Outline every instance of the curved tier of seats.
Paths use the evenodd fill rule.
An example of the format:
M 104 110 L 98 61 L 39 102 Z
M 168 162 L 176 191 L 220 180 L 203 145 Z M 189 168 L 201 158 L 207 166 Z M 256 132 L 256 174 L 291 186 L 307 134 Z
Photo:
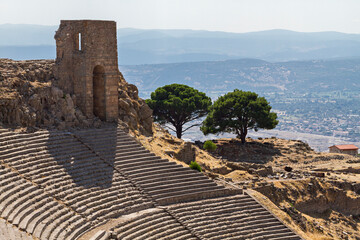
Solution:
M 96 151 L 99 155 L 105 159 L 116 168 L 120 170 L 133 180 L 138 183 L 141 188 L 159 204 L 169 204 L 181 201 L 199 199 L 207 197 L 222 196 L 233 192 L 218 185 L 203 175 L 193 170 L 161 158 L 153 154 L 120 129 L 116 127 L 96 130 L 85 130 L 74 132 L 78 137 Z
M 259 204 L 248 195 L 233 195 L 237 192 L 217 185 L 200 173 L 160 158 L 151 153 L 119 128 L 110 128 L 79 130 L 74 133 L 57 131 L 40 131 L 32 133 L 16 133 L 0 128 L 0 239 L 13 235 L 18 239 L 28 240 L 34 237 L 43 240 L 93 239 L 179 239 L 300 239 Z M 111 228 L 108 224 L 113 224 L 118 226 Z M 87 234 L 92 238 L 81 238 Z
M 22 134 L 8 133 L 4 134 L 0 142 L 0 159 L 3 163 L 17 171 L 16 177 L 20 174 L 25 179 L 33 183 L 23 187 L 15 185 L 12 179 L 4 180 L 0 185 L 8 183 L 15 187 L 11 193 L 14 198 L 28 194 L 35 198 L 41 200 L 37 189 L 42 189 L 48 196 L 59 200 L 85 218 L 87 222 L 94 226 L 128 213 L 152 207 L 153 203 L 129 181 L 111 166 L 103 161 L 92 151 L 70 134 L 63 132 L 55 132 L 41 131 L 39 132 Z M 85 224 L 78 224 L 80 220 L 65 212 L 60 210 L 46 201 L 40 201 L 48 211 L 49 215 L 54 216 L 59 215 L 59 219 L 52 224 L 62 226 L 66 231 L 68 224 L 60 225 L 64 222 L 69 221 L 80 226 Z M 47 236 L 43 239 L 49 239 L 53 236 L 60 236 L 64 231 L 58 231 L 41 233 L 43 228 L 32 226 L 37 237 Z M 32 209 L 35 205 L 29 205 Z M 8 211 L 7 206 L 3 207 Z
M 179 223 L 176 219 L 172 217 L 169 213 L 162 209 L 158 209 L 149 213 L 143 214 L 122 223 L 111 229 L 113 233 L 111 239 L 134 240 L 146 239 L 149 240 L 163 240 L 167 239 L 178 240 L 196 240 L 197 238 L 191 234 L 191 232 Z
M 290 230 L 250 196 L 246 195 L 239 195 L 226 197 L 214 198 L 205 200 L 179 204 L 169 206 L 169 211 L 195 231 L 197 234 L 205 239 L 214 240 L 233 240 L 237 239 L 256 240 L 260 239 L 287 240 L 300 240 L 300 238 Z
M 36 184 L 21 177 L 18 173 L 7 167 L 2 164 L 0 166 L 0 214 L 1 218 L 22 230 L 35 237 L 41 239 L 75 239 L 81 233 L 87 230 L 90 226 L 86 219 L 62 203 L 55 199 Z M 13 233 L 23 237 L 23 233 L 17 233 L 14 229 Z M 5 230 L 0 233 L 6 234 Z

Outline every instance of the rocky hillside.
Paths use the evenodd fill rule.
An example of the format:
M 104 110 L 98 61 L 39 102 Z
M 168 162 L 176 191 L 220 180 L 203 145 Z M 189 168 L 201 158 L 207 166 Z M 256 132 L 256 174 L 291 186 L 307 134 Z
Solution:
M 103 124 L 99 119 L 95 117 L 90 119 L 86 117 L 76 105 L 76 96 L 67 94 L 57 87 L 57 83 L 53 73 L 54 61 L 50 60 L 15 61 L 8 59 L 0 59 L 0 121 L 7 126 L 14 127 L 54 127 L 61 129 L 72 127 L 84 127 L 99 126 Z M 119 119 L 131 128 L 144 134 L 151 134 L 152 128 L 151 109 L 146 105 L 145 101 L 139 98 L 136 86 L 127 83 L 122 76 L 118 85 L 119 92 Z
M 274 138 L 258 139 L 247 139 L 247 144 L 243 145 L 236 139 L 219 139 L 215 142 L 218 148 L 213 152 L 207 152 L 201 149 L 202 144 L 190 144 L 174 137 L 156 125 L 153 137 L 138 136 L 141 143 L 156 154 L 173 161 L 179 162 L 184 165 L 195 160 L 201 165 L 205 174 L 222 184 L 233 185 L 244 188 L 281 219 L 299 233 L 306 239 L 319 239 L 323 240 L 340 239 L 359 240 L 360 236 L 360 158 L 342 154 L 319 153 L 311 149 L 307 144 L 297 140 L 287 140 Z

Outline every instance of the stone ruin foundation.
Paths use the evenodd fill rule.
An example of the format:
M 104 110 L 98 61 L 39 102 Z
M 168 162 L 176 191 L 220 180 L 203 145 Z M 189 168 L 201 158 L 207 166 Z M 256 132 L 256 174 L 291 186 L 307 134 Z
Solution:
M 88 118 L 96 116 L 105 121 L 116 121 L 118 114 L 118 83 L 120 79 L 120 73 L 118 69 L 117 47 L 116 22 L 112 21 L 76 20 L 62 20 L 58 30 L 55 35 L 56 45 L 56 58 L 55 77 L 58 81 L 59 86 L 66 93 L 75 94 L 76 98 L 76 104 Z

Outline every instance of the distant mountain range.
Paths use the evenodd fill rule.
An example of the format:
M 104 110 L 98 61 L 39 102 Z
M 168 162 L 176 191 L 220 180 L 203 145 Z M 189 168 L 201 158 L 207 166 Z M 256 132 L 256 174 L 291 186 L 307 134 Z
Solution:
M 284 30 L 274 30 L 246 33 L 236 33 L 188 30 L 146 30 L 125 28 L 127 29 L 118 29 L 118 39 L 119 65 L 126 65 L 185 62 L 208 61 L 214 61 L 245 58 L 255 58 L 273 62 L 300 60 L 346 58 L 351 57 L 360 57 L 360 34 L 348 34 L 332 32 L 303 33 Z M 58 26 L 3 24 L 0 28 L 0 58 L 24 59 L 55 58 L 55 41 L 53 37 Z
M 350 59 L 322 60 L 280 62 L 275 63 L 254 59 L 248 59 L 183 63 L 135 65 L 120 66 L 120 70 L 127 81 L 136 85 L 139 89 L 143 97 L 148 98 L 151 92 L 155 90 L 156 88 L 167 84 L 176 83 L 186 84 L 207 93 L 210 97 L 217 97 L 221 94 L 227 92 L 232 91 L 236 88 L 258 92 L 293 92 L 302 93 L 338 91 L 360 91 L 360 58 L 354 58 Z

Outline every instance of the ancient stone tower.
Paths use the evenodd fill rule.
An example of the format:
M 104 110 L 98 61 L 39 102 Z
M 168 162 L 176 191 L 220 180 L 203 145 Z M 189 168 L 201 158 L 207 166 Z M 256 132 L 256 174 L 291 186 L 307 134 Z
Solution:
M 120 74 L 118 69 L 117 48 L 116 25 L 115 21 L 71 20 L 62 20 L 60 26 L 55 35 L 57 52 L 55 76 L 58 80 L 60 87 L 67 93 L 76 94 L 76 104 L 85 114 L 88 117 L 98 116 L 101 120 L 112 121 L 117 120 L 118 112 L 118 82 L 120 78 Z

